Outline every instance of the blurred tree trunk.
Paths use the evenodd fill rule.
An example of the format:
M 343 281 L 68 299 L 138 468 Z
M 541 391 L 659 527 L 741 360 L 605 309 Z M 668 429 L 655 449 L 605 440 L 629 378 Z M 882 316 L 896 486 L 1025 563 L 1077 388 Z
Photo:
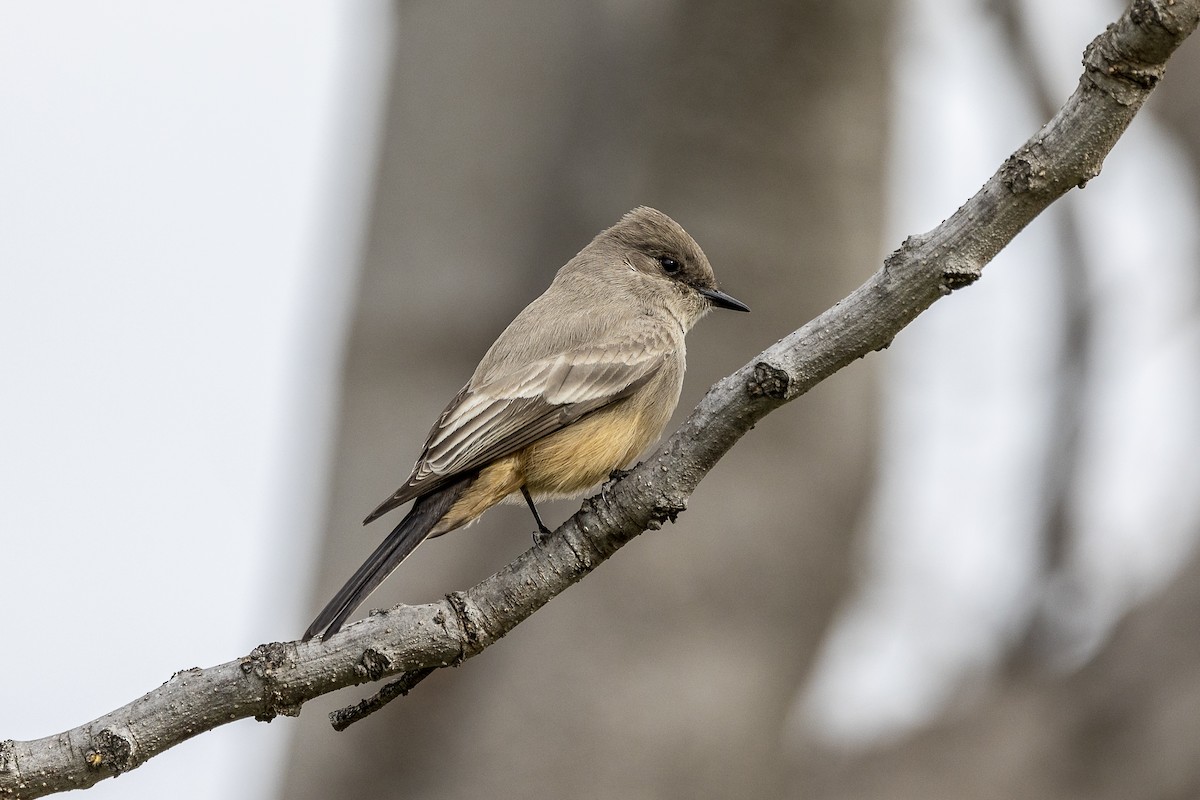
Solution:
M 314 613 L 386 532 L 386 520 L 361 533 L 356 522 L 405 478 L 429 425 L 503 326 L 591 236 L 636 204 L 655 205 L 675 217 L 702 243 L 726 289 L 754 307 L 749 317 L 710 317 L 691 335 L 684 413 L 714 380 L 852 289 L 879 263 L 886 94 L 888 3 L 781 2 L 734 7 L 724 3 L 562 4 L 541 0 L 522 4 L 402 3 L 386 130 L 356 319 L 348 353 L 326 545 L 312 604 Z M 286 798 L 519 796 L 724 797 L 780 792 L 789 770 L 779 739 L 784 716 L 845 585 L 851 536 L 867 482 L 872 441 L 873 380 L 862 364 L 823 384 L 795 408 L 769 418 L 716 468 L 677 525 L 649 534 L 475 662 L 431 677 L 410 696 L 340 735 L 330 730 L 323 712 L 359 698 L 353 691 L 305 707 L 286 777 Z M 428 600 L 484 577 L 528 545 L 531 523 L 524 508 L 495 509 L 476 527 L 424 545 L 370 601 L 373 607 Z M 578 507 L 564 502 L 542 512 L 554 523 Z

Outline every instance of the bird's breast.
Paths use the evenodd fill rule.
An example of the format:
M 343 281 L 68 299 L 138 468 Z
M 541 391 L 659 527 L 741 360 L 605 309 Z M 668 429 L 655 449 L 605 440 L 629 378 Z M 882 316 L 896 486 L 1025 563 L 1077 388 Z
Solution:
M 653 379 L 632 394 L 528 446 L 522 453 L 525 484 L 533 494 L 541 496 L 572 496 L 600 483 L 615 469 L 626 466 L 660 436 L 677 404 L 682 384 L 683 364 L 681 357 L 663 366 Z

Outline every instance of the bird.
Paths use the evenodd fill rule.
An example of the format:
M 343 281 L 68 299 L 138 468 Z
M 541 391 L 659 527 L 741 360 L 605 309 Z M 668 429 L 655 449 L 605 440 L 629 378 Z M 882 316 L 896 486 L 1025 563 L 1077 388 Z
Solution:
M 749 312 L 749 307 L 720 289 L 708 259 L 693 238 L 674 220 L 654 208 L 639 206 L 597 236 L 558 271 L 547 290 L 521 311 L 490 347 L 469 380 L 437 417 L 408 479 L 365 518 L 364 525 L 413 500 L 410 510 L 316 617 L 302 637 L 304 642 L 319 634 L 323 640 L 336 634 L 356 608 L 425 540 L 471 524 L 496 503 L 526 501 L 542 537 L 551 533 L 536 510 L 535 499 L 578 496 L 633 460 L 661 435 L 679 400 L 686 363 L 685 333 L 713 308 Z

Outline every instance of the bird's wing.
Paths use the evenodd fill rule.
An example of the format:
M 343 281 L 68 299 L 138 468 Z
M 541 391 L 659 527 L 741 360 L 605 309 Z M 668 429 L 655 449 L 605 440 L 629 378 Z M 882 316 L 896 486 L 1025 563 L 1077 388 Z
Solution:
M 488 374 L 480 384 L 473 381 L 464 387 L 441 414 L 408 481 L 366 518 L 366 523 L 415 497 L 434 490 L 458 476 L 480 468 L 501 457 L 509 455 L 599 409 L 630 395 L 653 377 L 673 351 L 674 344 L 665 332 L 647 332 L 618 346 L 580 348 Z

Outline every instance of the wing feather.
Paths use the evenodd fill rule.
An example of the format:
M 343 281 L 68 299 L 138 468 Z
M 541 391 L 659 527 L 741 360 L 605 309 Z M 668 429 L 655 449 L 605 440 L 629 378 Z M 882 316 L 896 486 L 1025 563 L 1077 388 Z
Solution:
M 461 390 L 439 417 L 407 482 L 367 517 L 368 521 L 463 474 L 476 470 L 503 456 L 509 455 L 585 416 L 623 398 L 652 379 L 673 351 L 675 344 L 665 331 L 648 331 L 618 347 L 585 347 L 531 362 L 512 369 L 493 370 L 481 380 L 478 374 Z

